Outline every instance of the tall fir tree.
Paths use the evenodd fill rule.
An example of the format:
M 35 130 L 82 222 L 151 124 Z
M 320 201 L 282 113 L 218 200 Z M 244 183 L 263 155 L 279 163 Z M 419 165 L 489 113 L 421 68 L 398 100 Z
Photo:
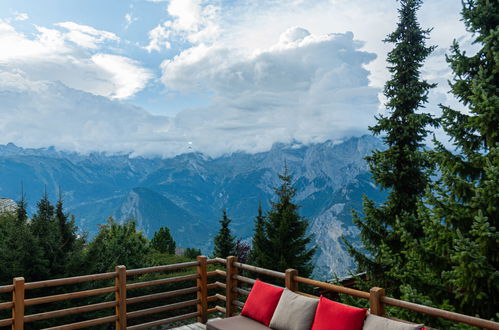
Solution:
M 222 219 L 219 221 L 221 226 L 219 231 L 217 235 L 215 236 L 214 241 L 214 245 L 213 256 L 216 257 L 226 258 L 227 256 L 231 256 L 236 255 L 236 248 L 235 250 L 236 245 L 234 236 L 232 236 L 230 227 L 229 226 L 232 220 L 228 218 L 226 210 L 224 209 Z
M 474 43 L 482 47 L 474 55 L 468 56 L 455 40 L 447 59 L 454 73 L 454 79 L 450 84 L 452 93 L 470 112 L 463 112 L 442 105 L 442 125 L 454 145 L 454 150 L 449 150 L 435 140 L 437 146 L 434 153 L 440 176 L 421 208 L 421 215 L 425 220 L 424 225 L 425 237 L 410 253 L 419 256 L 422 275 L 419 284 L 411 285 L 411 293 L 414 299 L 431 302 L 435 306 L 451 305 L 450 308 L 463 313 L 497 320 L 499 307 L 499 188 L 499 64 L 499 2 L 486 0 L 465 0 L 463 4 L 462 16 L 467 29 L 474 34 Z
M 404 249 L 404 236 L 420 238 L 423 234 L 421 222 L 417 218 L 418 203 L 421 199 L 430 180 L 430 171 L 431 166 L 424 148 L 424 141 L 429 132 L 427 128 L 430 124 L 434 126 L 438 123 L 430 114 L 417 112 L 426 103 L 429 90 L 435 86 L 420 77 L 420 71 L 424 61 L 434 48 L 426 46 L 426 41 L 431 30 L 423 30 L 417 20 L 416 13 L 421 5 L 421 0 L 400 0 L 399 20 L 396 30 L 383 41 L 394 44 L 394 48 L 388 53 L 387 61 L 391 79 L 385 83 L 384 94 L 387 99 L 387 115 L 376 116 L 377 124 L 370 128 L 374 135 L 381 135 L 387 149 L 383 151 L 374 151 L 371 156 L 366 158 L 375 182 L 381 189 L 389 191 L 387 201 L 380 206 L 365 197 L 363 205 L 364 218 L 354 212 L 354 222 L 361 231 L 360 236 L 366 252 L 355 248 L 346 241 L 349 251 L 356 261 L 360 271 L 366 271 L 368 279 L 373 280 L 375 285 L 387 288 L 392 295 L 400 295 L 398 284 L 408 275 L 403 269 L 408 257 L 402 253 Z
M 267 251 L 268 253 L 267 238 L 265 232 L 265 218 L 263 214 L 262 208 L 261 201 L 259 201 L 258 208 L 258 213 L 254 221 L 254 231 L 252 239 L 252 244 L 249 259 L 249 263 L 256 265 L 264 265 L 269 264 L 268 260 Z
M 308 220 L 299 215 L 299 206 L 292 202 L 296 192 L 292 184 L 292 177 L 288 172 L 287 166 L 285 166 L 284 173 L 278 176 L 282 182 L 280 186 L 274 189 L 278 198 L 276 202 L 271 201 L 271 208 L 262 223 L 261 209 L 256 220 L 256 226 L 255 235 L 252 239 L 258 244 L 254 247 L 253 254 L 253 262 L 258 266 L 280 271 L 290 268 L 297 269 L 300 275 L 306 277 L 311 275 L 313 270 L 312 258 L 316 250 L 316 247 L 310 247 L 313 238 L 307 234 Z
M 175 254 L 176 244 L 173 238 L 170 233 L 169 227 L 161 227 L 154 235 L 150 243 L 151 247 L 158 251 L 162 253 Z

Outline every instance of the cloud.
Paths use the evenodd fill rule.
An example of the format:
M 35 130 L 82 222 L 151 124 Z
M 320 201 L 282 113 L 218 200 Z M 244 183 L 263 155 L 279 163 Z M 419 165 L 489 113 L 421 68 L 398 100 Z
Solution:
M 120 39 L 117 35 L 111 32 L 96 29 L 90 26 L 78 24 L 73 22 L 62 22 L 54 24 L 65 29 L 69 31 L 63 35 L 65 39 L 75 43 L 77 45 L 86 48 L 97 49 L 99 45 L 106 41 L 119 41 Z
M 220 27 L 218 23 L 220 7 L 206 1 L 196 0 L 170 0 L 167 9 L 168 14 L 171 18 L 148 32 L 149 44 L 144 47 L 149 52 L 156 51 L 160 51 L 162 47 L 169 48 L 172 40 L 184 40 L 193 44 L 211 42 L 217 39 L 220 33 Z
M 152 77 L 152 73 L 143 67 L 138 62 L 123 56 L 113 55 L 102 51 L 107 42 L 116 42 L 120 39 L 113 33 L 96 29 L 92 27 L 71 22 L 65 22 L 56 24 L 57 29 L 36 26 L 36 31 L 32 37 L 16 31 L 13 26 L 5 22 L 0 21 L 0 48 L 4 51 L 0 52 L 0 70 L 18 70 L 24 73 L 26 77 L 34 81 L 41 80 L 61 81 L 69 87 L 112 98 L 125 99 L 143 89 Z
M 368 86 L 368 71 L 362 67 L 375 58 L 375 54 L 359 51 L 363 44 L 353 39 L 351 32 L 341 34 L 315 35 L 302 28 L 294 27 L 282 34 L 278 42 L 267 49 L 253 54 L 225 47 L 200 45 L 189 48 L 172 59 L 162 62 L 162 81 L 168 88 L 185 93 L 208 90 L 213 93 L 213 104 L 208 107 L 185 110 L 176 115 L 175 123 L 178 128 L 186 131 L 194 146 L 201 150 L 216 154 L 241 150 L 253 152 L 267 150 L 273 143 L 297 141 L 304 143 L 320 142 L 328 139 L 340 140 L 345 137 L 365 133 L 374 116 L 378 105 L 377 94 L 379 90 Z
M 91 59 L 95 64 L 110 75 L 110 80 L 113 84 L 112 92 L 107 93 L 113 98 L 123 99 L 131 96 L 142 89 L 152 77 L 152 75 L 150 71 L 141 67 L 138 62 L 122 56 L 98 53 L 100 54 L 93 55 Z
M 136 152 L 136 154 L 160 153 L 164 148 L 164 156 L 171 156 L 179 141 L 169 141 L 168 131 L 172 120 L 162 116 L 154 116 L 138 107 L 70 88 L 59 82 L 33 81 L 17 71 L 1 71 L 0 76 L 0 94 L 2 101 L 0 105 L 0 144 L 13 142 L 21 146 L 40 147 L 53 145 L 60 149 L 86 153 L 92 151 L 121 152 Z
M 16 16 L 14 18 L 15 21 L 24 21 L 29 19 L 29 17 L 27 13 L 16 13 Z

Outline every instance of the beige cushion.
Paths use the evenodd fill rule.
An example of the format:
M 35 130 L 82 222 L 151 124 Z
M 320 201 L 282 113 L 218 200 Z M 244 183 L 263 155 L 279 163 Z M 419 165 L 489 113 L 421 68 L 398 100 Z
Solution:
M 233 317 L 222 319 L 211 320 L 207 322 L 206 327 L 207 330 L 266 330 L 271 329 L 258 322 L 246 317 L 238 315 Z
M 364 322 L 363 330 L 411 330 L 422 329 L 423 325 L 410 324 L 393 320 L 375 315 L 369 314 Z
M 270 328 L 278 330 L 309 330 L 312 325 L 319 300 L 317 299 L 306 297 L 295 293 L 287 289 L 285 289 L 281 296 L 281 297 L 274 313 L 270 323 Z

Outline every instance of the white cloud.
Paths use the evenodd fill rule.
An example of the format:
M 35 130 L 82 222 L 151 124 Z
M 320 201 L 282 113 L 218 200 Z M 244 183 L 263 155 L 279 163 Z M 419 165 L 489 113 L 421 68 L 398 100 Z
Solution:
M 93 55 L 91 59 L 94 63 L 104 71 L 108 72 L 111 76 L 111 80 L 114 86 L 113 91 L 110 95 L 113 98 L 122 99 L 130 97 L 142 89 L 152 77 L 152 75 L 150 71 L 141 67 L 139 63 L 126 57 L 99 53 L 100 54 Z
M 21 146 L 30 147 L 40 147 L 53 145 L 60 149 L 69 150 L 86 153 L 92 151 L 123 152 L 136 152 L 136 154 L 146 154 L 165 149 L 164 156 L 171 156 L 173 150 L 178 151 L 178 141 L 169 141 L 168 132 L 171 125 L 170 118 L 152 115 L 137 107 L 69 88 L 58 82 L 52 82 L 42 81 L 34 82 L 18 72 L 8 72 L 2 71 L 0 75 L 0 87 L 2 98 L 0 105 L 0 144 L 13 142 Z M 181 147 L 187 146 L 185 141 Z
M 290 142 L 294 140 L 304 143 L 320 142 L 329 139 L 338 140 L 342 138 L 367 132 L 367 126 L 372 123 L 378 104 L 377 97 L 378 89 L 368 86 L 368 72 L 362 66 L 376 58 L 373 54 L 359 51 L 363 43 L 353 40 L 353 33 L 322 35 L 314 35 L 304 29 L 296 27 L 286 31 L 275 45 L 256 53 L 245 53 L 241 50 L 215 46 L 199 45 L 186 50 L 171 60 L 162 62 L 162 80 L 168 88 L 187 93 L 200 90 L 208 90 L 214 93 L 213 104 L 206 108 L 184 110 L 175 117 L 175 124 L 178 129 L 186 132 L 190 141 L 200 150 L 215 154 L 240 150 L 254 152 L 266 150 L 275 142 Z
M 131 13 L 126 13 L 124 17 L 126 22 L 125 27 L 125 29 L 128 29 L 131 24 L 139 20 L 138 19 L 138 18 L 133 16 L 133 14 Z
M 170 0 L 167 9 L 168 14 L 172 19 L 168 20 L 157 26 L 148 33 L 149 39 L 149 44 L 143 48 L 150 52 L 154 50 L 159 52 L 163 47 L 169 48 L 173 39 L 183 39 L 193 44 L 212 42 L 220 35 L 220 27 L 218 23 L 220 7 L 206 1 L 198 0 Z
M 75 43 L 77 45 L 85 48 L 96 49 L 100 46 L 99 45 L 106 41 L 119 41 L 120 39 L 117 35 L 111 32 L 96 29 L 90 26 L 78 24 L 73 22 L 61 22 L 54 25 L 67 29 L 69 32 L 64 34 L 65 39 Z
M 151 72 L 140 65 L 137 61 L 121 56 L 107 54 L 103 51 L 95 52 L 102 49 L 103 44 L 108 41 L 120 41 L 114 33 L 98 30 L 92 27 L 69 22 L 59 23 L 55 25 L 64 29 L 62 30 L 36 26 L 37 31 L 33 37 L 29 37 L 15 30 L 13 26 L 5 22 L 0 21 L 0 48 L 4 51 L 0 52 L 0 71 L 5 69 L 18 70 L 33 81 L 44 80 L 60 81 L 70 87 L 83 90 L 94 94 L 121 99 L 130 97 L 145 87 L 147 83 L 152 77 Z
M 27 13 L 16 13 L 16 15 L 14 19 L 16 21 L 24 21 L 29 19 L 29 17 Z

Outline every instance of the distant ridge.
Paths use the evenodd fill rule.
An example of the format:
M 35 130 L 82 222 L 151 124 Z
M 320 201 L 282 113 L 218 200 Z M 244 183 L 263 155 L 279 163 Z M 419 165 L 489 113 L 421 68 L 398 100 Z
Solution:
M 101 153 L 83 155 L 71 152 L 58 151 L 53 148 L 33 149 L 24 149 L 11 144 L 0 146 L 0 195 L 14 199 L 18 199 L 22 182 L 31 213 L 46 187 L 51 199 L 55 201 L 60 185 L 67 210 L 76 216 L 77 225 L 92 236 L 98 231 L 98 224 L 104 223 L 109 215 L 120 221 L 132 218 L 136 220 L 139 228 L 150 237 L 161 226 L 169 226 L 178 246 L 201 248 L 204 253 L 210 253 L 213 239 L 222 210 L 226 208 L 230 217 L 234 219 L 233 228 L 236 235 L 245 239 L 251 237 L 258 201 L 262 201 L 264 210 L 269 209 L 269 201 L 274 195 L 273 189 L 278 183 L 278 173 L 282 172 L 285 161 L 293 175 L 297 192 L 296 202 L 301 206 L 300 213 L 310 219 L 310 229 L 319 248 L 316 257 L 316 275 L 329 279 L 333 273 L 344 276 L 353 266 L 339 239 L 342 234 L 354 239 L 358 234 L 351 222 L 351 209 L 361 210 L 362 195 L 366 194 L 378 202 L 386 197 L 373 184 L 363 158 L 375 149 L 382 149 L 383 145 L 377 138 L 367 135 L 361 137 L 354 137 L 340 143 L 327 142 L 308 145 L 292 144 L 276 144 L 270 151 L 253 154 L 239 153 L 213 158 L 193 152 L 166 159 L 137 157 L 133 159 L 127 155 L 108 155 Z

